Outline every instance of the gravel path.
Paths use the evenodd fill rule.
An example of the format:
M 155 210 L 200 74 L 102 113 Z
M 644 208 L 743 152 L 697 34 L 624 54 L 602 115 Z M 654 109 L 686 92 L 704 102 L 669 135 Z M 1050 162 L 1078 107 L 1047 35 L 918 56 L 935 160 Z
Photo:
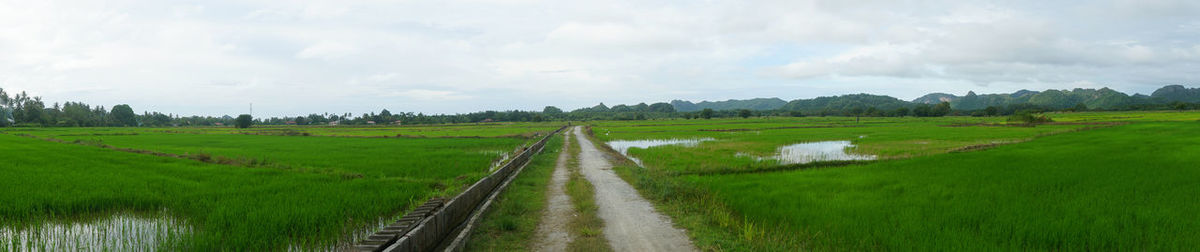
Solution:
M 536 232 L 536 240 L 533 251 L 565 251 L 572 238 L 569 234 L 567 227 L 575 213 L 570 197 L 565 192 L 565 185 L 568 179 L 567 161 L 570 155 L 567 150 L 568 139 L 573 136 L 570 134 L 564 134 L 564 143 L 552 175 L 552 179 L 548 186 L 548 204 L 542 216 Z
M 636 190 L 614 173 L 605 153 L 595 147 L 583 133 L 581 127 L 576 127 L 572 130 L 581 147 L 580 164 L 582 173 L 595 187 L 595 196 L 598 207 L 598 215 L 605 221 L 604 234 L 614 251 L 693 251 L 697 250 L 682 230 L 674 228 L 669 218 L 656 212 L 652 205 L 638 194 Z

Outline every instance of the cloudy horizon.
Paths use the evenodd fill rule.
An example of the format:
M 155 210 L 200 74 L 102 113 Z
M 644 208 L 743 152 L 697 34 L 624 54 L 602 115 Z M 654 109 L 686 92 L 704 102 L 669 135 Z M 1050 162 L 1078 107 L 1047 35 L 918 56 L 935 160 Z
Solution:
M 928 93 L 1007 93 L 1022 89 L 1034 90 L 1106 87 L 1132 95 L 1175 84 L 1194 87 L 1200 78 L 1200 2 L 1162 0 L 1052 1 L 586 1 L 490 0 L 444 1 L 181 1 L 0 1 L 0 88 L 40 96 L 50 102 L 79 101 L 95 105 L 131 104 L 137 111 L 216 116 L 244 113 L 253 102 L 256 115 L 281 116 L 315 113 L 364 113 L 383 109 L 429 113 L 463 113 L 487 110 L 538 110 L 547 105 L 569 110 L 603 103 L 607 105 L 664 102 L 676 99 L 695 101 L 778 97 L 787 100 L 856 93 L 881 94 L 909 100 Z

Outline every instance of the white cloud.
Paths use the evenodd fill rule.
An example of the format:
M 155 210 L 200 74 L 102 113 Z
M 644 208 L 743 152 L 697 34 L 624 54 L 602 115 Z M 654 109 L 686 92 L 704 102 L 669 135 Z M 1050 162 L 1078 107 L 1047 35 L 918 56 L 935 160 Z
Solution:
M 1069 88 L 1075 85 L 1109 86 L 1120 91 L 1146 93 L 1164 84 L 1196 83 L 1194 71 L 1200 60 L 1198 5 L 1193 1 L 1145 1 L 1113 0 L 1102 2 L 939 0 L 908 2 L 877 0 L 852 1 L 784 0 L 742 1 L 543 1 L 539 0 L 387 1 L 208 1 L 190 4 L 155 1 L 0 1 L 0 86 L 8 90 L 25 90 L 53 101 L 77 100 L 100 105 L 131 103 L 136 109 L 204 115 L 237 114 L 250 102 L 266 114 L 281 115 L 321 112 L 408 111 L 443 113 L 499 109 L 537 109 L 550 104 L 569 109 L 591 105 L 665 101 L 673 99 L 712 100 L 760 97 L 800 98 L 845 93 L 874 92 L 912 98 L 926 92 L 1007 92 L 1017 89 Z
M 424 101 L 458 101 L 472 98 L 472 96 L 466 95 L 451 91 L 418 89 L 409 90 L 391 93 L 390 96 L 394 96 L 409 99 Z
M 323 41 L 307 47 L 296 53 L 296 58 L 305 59 L 317 58 L 324 59 L 329 59 L 345 57 L 359 52 L 358 48 L 348 44 L 344 43 L 329 41 Z

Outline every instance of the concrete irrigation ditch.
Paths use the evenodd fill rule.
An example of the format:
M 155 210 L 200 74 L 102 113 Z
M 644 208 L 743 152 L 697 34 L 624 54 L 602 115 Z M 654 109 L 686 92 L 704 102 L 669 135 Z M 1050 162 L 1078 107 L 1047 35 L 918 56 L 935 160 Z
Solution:
M 540 153 L 547 141 L 553 136 L 567 128 L 564 126 L 545 136 L 537 142 L 524 150 L 507 164 L 481 179 L 458 195 L 448 200 L 434 199 L 406 215 L 397 222 L 382 229 L 358 244 L 356 248 L 361 251 L 431 251 L 436 250 L 461 251 L 464 247 L 471 231 L 495 198 L 524 167 L 536 153 Z

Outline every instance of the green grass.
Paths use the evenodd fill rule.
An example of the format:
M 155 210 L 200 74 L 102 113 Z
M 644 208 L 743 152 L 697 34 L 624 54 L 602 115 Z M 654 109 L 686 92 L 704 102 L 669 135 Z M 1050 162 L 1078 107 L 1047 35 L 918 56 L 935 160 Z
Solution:
M 542 153 L 538 154 L 511 183 L 508 187 L 493 203 L 492 209 L 483 216 L 483 220 L 473 232 L 467 246 L 468 250 L 477 251 L 513 251 L 528 250 L 531 246 L 547 202 L 546 195 L 546 189 L 556 165 L 556 161 L 563 147 L 563 137 L 559 134 L 548 141 Z
M 171 241 L 141 246 L 180 246 L 202 250 L 227 249 L 241 250 L 326 249 L 352 244 L 376 228 L 379 223 L 393 220 L 409 209 L 434 196 L 450 196 L 489 172 L 489 167 L 508 153 L 533 140 L 533 134 L 508 137 L 426 138 L 361 138 L 252 135 L 211 133 L 183 133 L 161 128 L 41 128 L 5 130 L 3 146 L 18 149 L 3 151 L 5 161 L 21 164 L 15 168 L 3 167 L 0 171 L 10 188 L 0 190 L 0 199 L 20 199 L 0 204 L 0 228 L 0 235 L 16 235 L 6 231 L 42 227 L 51 223 L 81 223 L 129 212 L 142 215 L 166 215 L 195 227 L 198 231 Z M 38 246 L 81 238 L 69 234 L 41 239 L 28 246 Z M 62 139 L 63 143 L 16 136 L 11 134 L 25 134 Z M 136 153 L 146 151 L 181 155 L 189 158 L 172 158 Z M 97 146 L 126 149 L 131 152 L 115 151 Z M 24 146 L 36 146 L 41 150 L 23 150 Z M 227 165 L 203 164 L 197 160 Z M 121 245 L 130 241 L 112 241 Z
M 1199 169 L 1194 165 L 1200 156 L 1199 137 L 1189 133 L 1200 129 L 1194 119 L 1196 112 L 1110 113 L 1050 113 L 1060 124 L 1030 128 L 981 126 L 951 127 L 975 118 L 898 119 L 894 118 L 865 119 L 876 126 L 851 128 L 868 131 L 868 137 L 853 141 L 860 146 L 850 151 L 869 151 L 863 147 L 876 144 L 880 150 L 902 150 L 910 146 L 884 142 L 925 141 L 945 147 L 868 164 L 777 172 L 769 162 L 755 161 L 760 172 L 735 174 L 714 173 L 694 174 L 685 171 L 755 171 L 728 161 L 734 154 L 713 145 L 727 145 L 743 153 L 766 145 L 766 151 L 783 143 L 823 140 L 839 128 L 780 128 L 781 122 L 763 119 L 735 120 L 712 120 L 712 124 L 670 121 L 642 122 L 600 122 L 595 135 L 607 139 L 685 138 L 714 133 L 698 129 L 721 128 L 755 129 L 754 136 L 720 136 L 697 147 L 659 147 L 629 151 L 645 163 L 647 168 L 625 165 L 614 169 L 688 232 L 697 245 L 704 250 L 755 251 L 834 250 L 1186 250 L 1200 244 L 1191 234 L 1200 231 L 1200 223 L 1188 215 L 1200 209 Z M 956 154 L 946 152 L 982 141 L 1023 142 Z M 1076 122 L 1095 123 L 1108 121 L 1143 121 L 1139 123 L 1073 132 L 1092 125 L 1071 125 Z M 818 124 L 845 119 L 829 118 L 788 119 L 789 124 Z M 755 138 L 778 138 L 775 143 Z M 871 138 L 890 138 L 870 143 Z M 793 130 L 810 132 L 780 133 Z
M 375 225 L 379 219 L 406 208 L 410 201 L 421 199 L 431 192 L 425 184 L 399 183 L 377 178 L 347 178 L 309 173 L 297 173 L 274 169 L 247 168 L 207 164 L 193 161 L 121 152 L 86 146 L 63 144 L 10 135 L 0 134 L 0 151 L 4 164 L 0 174 L 0 226 L 12 230 L 35 228 L 44 223 L 126 212 L 161 213 L 182 219 L 197 230 L 192 236 L 155 245 L 162 248 L 185 248 L 191 250 L 243 249 L 260 250 L 281 250 L 288 246 L 315 248 L 333 246 L 347 234 L 363 227 Z M 0 243 L 5 249 L 20 250 L 28 244 Z M 0 241 L 16 241 L 5 236 Z
M 1194 234 L 1200 230 L 1200 222 L 1192 214 L 1200 210 L 1200 171 L 1195 164 L 1200 154 L 1200 136 L 1194 134 L 1200 127 L 1198 123 L 1145 123 L 1047 137 L 1031 142 L 1000 147 L 982 152 L 952 154 L 850 167 L 777 173 L 713 176 L 684 176 L 682 181 L 708 190 L 734 211 L 757 223 L 770 223 L 783 226 L 787 236 L 804 242 L 806 248 L 826 250 L 1138 250 L 1186 250 L 1200 246 L 1200 240 Z
M 245 134 L 268 135 L 307 136 L 373 137 L 427 137 L 431 138 L 446 137 L 501 137 L 528 136 L 535 132 L 549 133 L 566 124 L 558 122 L 546 122 L 536 123 L 526 122 L 522 123 L 453 124 L 427 125 L 408 125 L 404 126 L 390 125 L 366 126 L 256 126 L 246 129 L 240 129 L 232 127 L 183 127 L 161 128 L 87 128 L 27 129 L 6 129 L 12 131 L 33 130 L 38 131 L 77 132 L 90 133 L 98 130 L 122 132 L 142 132 L 207 134 Z
M 1200 110 L 1191 110 L 1187 111 L 1136 111 L 1114 112 L 1061 112 L 1047 113 L 1047 116 L 1051 117 L 1057 122 L 1113 122 L 1117 121 L 1126 122 L 1155 122 L 1178 121 L 1195 121 L 1200 120 Z
M 755 157 L 767 157 L 775 155 L 781 146 L 807 142 L 848 140 L 857 146 L 847 151 L 857 154 L 873 155 L 881 159 L 898 159 L 939 154 L 970 146 L 1027 141 L 1037 136 L 1071 131 L 1097 125 L 1040 125 L 1036 127 L 992 126 L 959 126 L 1003 120 L 999 118 L 954 117 L 950 118 L 863 118 L 861 122 L 855 122 L 854 118 L 838 117 L 819 118 L 791 118 L 728 120 L 713 120 L 712 124 L 689 124 L 698 120 L 685 121 L 687 124 L 671 124 L 679 121 L 667 121 L 644 125 L 622 122 L 618 124 L 601 124 L 594 127 L 596 137 L 604 141 L 652 139 L 712 139 L 694 147 L 676 146 L 660 146 L 647 149 L 636 148 L 627 151 L 642 160 L 646 166 L 669 170 L 678 173 L 698 173 L 759 170 L 777 168 L 781 163 L 772 159 L 761 160 Z M 731 131 L 714 131 L 710 130 L 735 130 Z
M 177 154 L 204 154 L 235 159 L 246 159 L 282 165 L 299 170 L 312 170 L 333 173 L 344 173 L 383 178 L 438 180 L 452 179 L 464 175 L 477 179 L 487 172 L 488 164 L 498 160 L 502 153 L 514 151 L 515 147 L 530 140 L 522 138 L 444 138 L 410 139 L 307 137 L 293 137 L 244 135 L 147 133 L 135 135 L 78 136 L 57 136 L 57 138 L 70 142 L 76 140 L 119 147 Z
M 567 246 L 567 251 L 613 251 L 603 234 L 604 221 L 598 215 L 598 207 L 595 201 L 594 187 L 584 176 L 581 172 L 580 162 L 581 142 L 573 136 L 568 143 L 568 152 L 570 156 L 568 162 L 569 178 L 566 184 L 566 192 L 569 197 L 576 212 L 575 216 L 568 225 L 569 230 L 574 238 Z

